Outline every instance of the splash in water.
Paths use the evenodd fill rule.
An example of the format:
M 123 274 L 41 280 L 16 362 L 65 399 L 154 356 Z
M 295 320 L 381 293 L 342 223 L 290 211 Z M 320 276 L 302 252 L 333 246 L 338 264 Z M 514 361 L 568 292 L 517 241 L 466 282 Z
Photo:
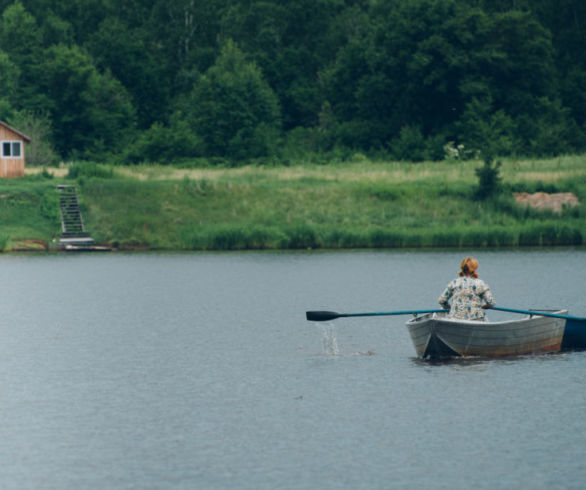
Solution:
M 323 337 L 322 341 L 323 345 L 323 354 L 326 355 L 335 356 L 340 355 L 339 349 L 335 333 L 335 326 L 326 323 L 321 325 L 323 333 Z

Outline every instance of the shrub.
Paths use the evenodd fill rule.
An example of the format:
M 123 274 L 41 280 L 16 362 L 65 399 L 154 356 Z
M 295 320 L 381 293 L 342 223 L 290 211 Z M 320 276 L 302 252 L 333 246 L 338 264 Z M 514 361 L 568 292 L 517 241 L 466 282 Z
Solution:
M 127 147 L 121 157 L 122 164 L 135 164 L 143 162 L 166 164 L 179 162 L 185 159 L 192 159 L 202 156 L 202 143 L 200 138 L 192 132 L 186 122 L 174 119 L 169 127 L 156 123 L 139 135 L 134 142 Z
M 319 147 L 319 136 L 317 130 L 313 128 L 297 127 L 287 132 L 281 152 L 283 158 L 287 161 L 295 161 L 307 158 L 308 154 L 317 151 Z
M 478 186 L 475 192 L 475 198 L 483 200 L 492 197 L 499 193 L 502 189 L 500 173 L 501 162 L 499 161 L 493 164 L 493 161 L 489 158 L 485 158 L 483 166 L 476 169 L 475 172 L 478 178 Z
M 371 148 L 381 146 L 388 136 L 386 128 L 378 122 L 364 121 L 360 120 L 344 121 L 336 126 L 336 141 L 338 144 L 348 148 Z
M 398 138 L 393 139 L 391 143 L 391 154 L 394 159 L 405 161 L 420 162 L 425 159 L 426 149 L 426 143 L 420 129 L 415 126 L 404 126 L 401 130 Z
M 445 156 L 445 151 L 444 147 L 445 141 L 443 135 L 437 135 L 428 137 L 425 143 L 426 148 L 425 151 L 425 159 L 433 161 L 440 161 L 444 160 Z

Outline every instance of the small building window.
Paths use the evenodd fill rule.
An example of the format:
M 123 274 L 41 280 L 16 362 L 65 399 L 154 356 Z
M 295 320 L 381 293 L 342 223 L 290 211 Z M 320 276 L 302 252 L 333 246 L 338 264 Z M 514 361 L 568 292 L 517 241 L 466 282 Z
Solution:
M 11 158 L 20 158 L 22 154 L 21 148 L 22 144 L 21 141 L 2 141 L 2 157 Z

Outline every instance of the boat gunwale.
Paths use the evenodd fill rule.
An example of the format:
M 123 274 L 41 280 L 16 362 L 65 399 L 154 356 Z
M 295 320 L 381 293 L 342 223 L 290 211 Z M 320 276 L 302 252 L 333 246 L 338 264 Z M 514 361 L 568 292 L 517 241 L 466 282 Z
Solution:
M 406 326 L 413 326 L 418 323 L 422 323 L 425 321 L 436 321 L 436 322 L 448 324 L 448 323 L 474 326 L 487 325 L 485 326 L 495 327 L 514 324 L 515 323 L 519 323 L 538 318 L 548 318 L 547 316 L 536 313 L 535 315 L 526 315 L 518 319 L 514 319 L 495 322 L 479 319 L 481 320 L 469 320 L 446 317 L 450 310 L 446 310 L 445 316 L 437 316 L 437 313 L 429 313 L 415 317 L 407 321 Z M 550 311 L 556 314 L 563 314 L 567 313 L 567 310 L 562 309 L 558 310 L 552 310 Z

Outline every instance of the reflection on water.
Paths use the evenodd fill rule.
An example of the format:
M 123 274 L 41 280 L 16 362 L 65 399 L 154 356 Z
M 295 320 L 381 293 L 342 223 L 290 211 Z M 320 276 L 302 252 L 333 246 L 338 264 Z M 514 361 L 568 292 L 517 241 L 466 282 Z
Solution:
M 498 357 L 466 356 L 459 356 L 439 358 L 432 359 L 428 358 L 424 359 L 417 357 L 412 358 L 412 362 L 417 365 L 428 366 L 465 366 L 492 363 L 497 363 L 501 364 L 532 361 L 537 362 L 545 362 L 548 360 L 555 360 L 569 353 L 567 352 L 550 352 L 543 353 L 520 355 L 514 355 Z
M 491 364 L 504 364 L 520 362 L 544 362 L 558 360 L 569 353 L 566 352 L 555 352 L 551 353 L 540 353 L 536 354 L 504 356 L 497 358 L 490 357 L 470 356 L 449 357 L 430 359 L 423 359 L 416 357 L 410 359 L 414 365 L 426 367 L 432 366 L 436 366 L 440 367 L 444 366 L 464 368 L 474 366 L 479 366 Z

